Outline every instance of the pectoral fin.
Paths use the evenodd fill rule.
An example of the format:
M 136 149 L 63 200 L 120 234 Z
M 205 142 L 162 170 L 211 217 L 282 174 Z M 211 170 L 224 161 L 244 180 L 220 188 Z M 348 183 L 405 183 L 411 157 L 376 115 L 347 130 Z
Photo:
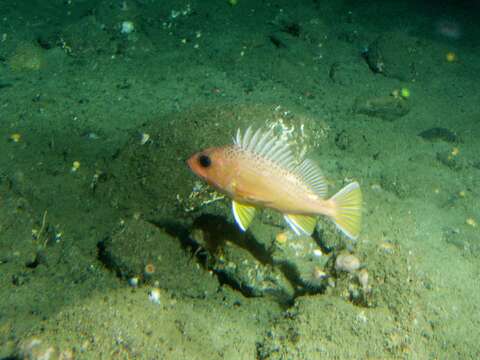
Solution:
M 316 216 L 301 215 L 295 214 L 285 214 L 284 217 L 286 221 L 293 231 L 298 235 L 311 235 L 314 231 L 317 220 Z
M 232 201 L 232 208 L 234 217 L 236 222 L 243 231 L 246 231 L 251 223 L 255 215 L 256 209 L 254 206 L 247 205 L 239 203 L 235 201 Z

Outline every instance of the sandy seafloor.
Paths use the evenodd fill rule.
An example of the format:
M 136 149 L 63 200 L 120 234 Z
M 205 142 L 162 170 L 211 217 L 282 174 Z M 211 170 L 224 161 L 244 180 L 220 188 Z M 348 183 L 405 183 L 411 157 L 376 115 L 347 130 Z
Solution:
M 446 3 L 326 1 L 170 1 L 138 0 L 0 1 L 0 359 L 480 359 L 480 181 L 480 88 L 479 5 L 472 1 Z M 283 273 L 271 254 L 292 254 L 285 262 L 296 267 L 295 254 L 278 234 L 286 225 L 268 210 L 257 217 L 246 238 L 236 232 L 227 200 L 205 204 L 214 194 L 201 187 L 184 164 L 189 155 L 203 148 L 229 143 L 236 128 L 251 126 L 283 127 L 317 161 L 328 179 L 331 195 L 352 179 L 360 182 L 365 199 L 362 234 L 356 243 L 349 243 L 322 219 L 315 237 L 306 242 L 324 253 L 323 271 L 329 278 L 314 291 Z M 282 297 L 248 284 L 252 270 L 285 275 Z M 360 287 L 358 273 L 335 271 L 334 258 L 350 251 L 368 273 L 368 287 Z M 203 243 L 206 225 L 217 243 L 211 249 Z M 132 33 L 121 32 L 124 20 L 134 27 Z M 252 257 L 256 268 L 238 268 Z M 154 274 L 145 274 L 144 265 L 155 265 Z M 158 304 L 148 296 L 158 290 Z M 232 275 L 227 268 L 241 269 Z

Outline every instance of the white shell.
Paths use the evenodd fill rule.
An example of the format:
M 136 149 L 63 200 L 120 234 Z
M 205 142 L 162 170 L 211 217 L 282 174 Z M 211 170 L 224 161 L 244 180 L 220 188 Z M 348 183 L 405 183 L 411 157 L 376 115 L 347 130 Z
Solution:
M 150 290 L 148 294 L 149 300 L 155 304 L 159 304 L 161 303 L 160 296 L 160 289 L 156 288 L 154 288 Z

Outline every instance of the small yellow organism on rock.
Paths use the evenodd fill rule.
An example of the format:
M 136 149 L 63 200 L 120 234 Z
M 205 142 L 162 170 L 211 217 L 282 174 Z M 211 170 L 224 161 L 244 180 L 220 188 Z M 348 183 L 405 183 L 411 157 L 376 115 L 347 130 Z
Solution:
M 405 88 L 397 89 L 396 89 L 391 92 L 391 96 L 392 96 L 396 99 L 403 99 L 405 100 L 409 98 L 410 96 L 410 91 L 408 88 L 404 87 Z
M 460 149 L 457 147 L 453 147 L 451 152 L 451 156 L 458 156 L 460 152 Z
M 383 241 L 379 246 L 379 250 L 386 254 L 392 254 L 395 252 L 395 248 L 393 244 L 389 242 Z
M 75 172 L 80 168 L 81 164 L 79 161 L 75 161 L 72 163 L 71 172 Z
M 144 277 L 148 278 L 154 275 L 156 271 L 156 268 L 154 264 L 152 263 L 147 263 L 144 268 Z
M 457 57 L 456 53 L 452 52 L 447 52 L 445 56 L 446 61 L 450 63 L 457 61 Z
M 288 233 L 286 231 L 282 231 L 282 232 L 277 233 L 275 237 L 276 242 L 280 245 L 282 245 L 286 243 L 288 239 Z
M 405 88 L 401 88 L 400 92 L 400 96 L 404 99 L 406 99 L 410 97 L 410 90 L 408 88 L 404 87 Z
M 20 133 L 14 133 L 10 135 L 9 138 L 10 141 L 16 143 L 20 142 L 21 138 L 22 137 Z
M 466 224 L 471 226 L 473 227 L 477 227 L 477 223 L 476 220 L 470 217 L 471 218 L 467 218 L 466 220 Z

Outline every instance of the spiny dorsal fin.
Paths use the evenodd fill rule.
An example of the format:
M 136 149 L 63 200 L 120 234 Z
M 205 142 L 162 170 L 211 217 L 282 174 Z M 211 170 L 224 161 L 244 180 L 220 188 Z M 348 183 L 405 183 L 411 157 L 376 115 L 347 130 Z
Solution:
M 234 144 L 245 151 L 249 151 L 268 159 L 288 170 L 292 170 L 295 169 L 296 165 L 295 159 L 288 143 L 283 140 L 276 137 L 271 129 L 267 131 L 262 131 L 262 129 L 257 129 L 254 134 L 251 127 L 248 127 L 243 136 L 239 129 L 234 140 Z
M 275 137 L 272 130 L 264 131 L 257 129 L 254 134 L 250 126 L 243 135 L 239 129 L 234 140 L 235 145 L 244 150 L 249 151 L 272 161 L 285 169 L 290 171 L 299 177 L 301 181 L 321 198 L 326 198 L 328 187 L 326 181 L 317 165 L 313 161 L 306 159 L 299 163 L 295 161 L 294 157 L 289 144 L 279 138 Z

